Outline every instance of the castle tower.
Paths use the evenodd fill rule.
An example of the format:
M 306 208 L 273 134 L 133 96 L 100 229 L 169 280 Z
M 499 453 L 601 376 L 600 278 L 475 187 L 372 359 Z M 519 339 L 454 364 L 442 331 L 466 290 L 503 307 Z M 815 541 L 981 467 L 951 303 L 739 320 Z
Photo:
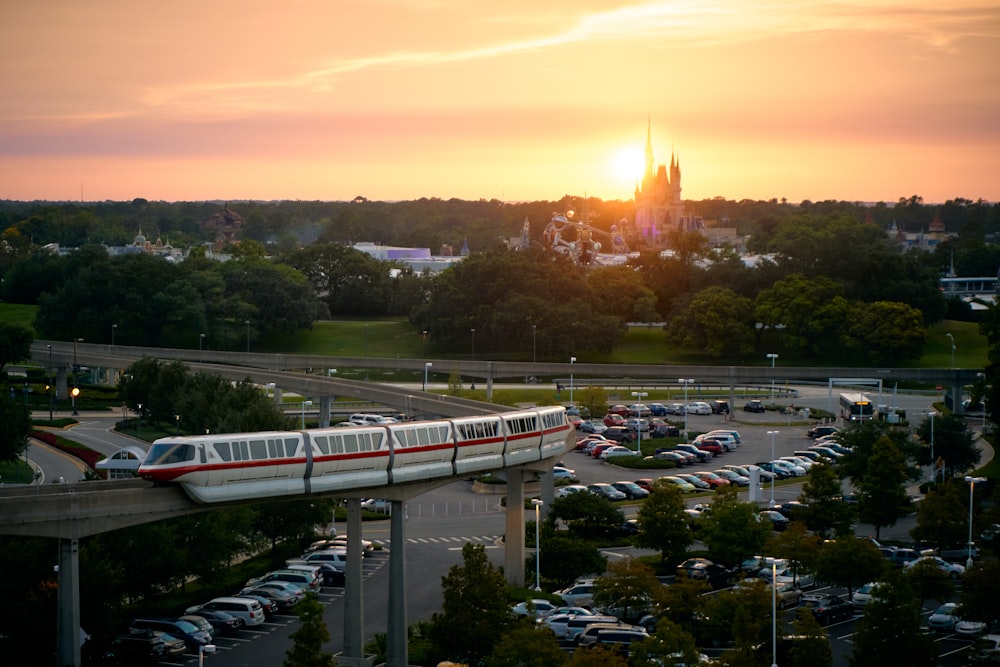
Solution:
M 637 234 L 648 243 L 655 245 L 661 244 L 666 231 L 682 222 L 684 209 L 681 197 L 681 173 L 678 159 L 672 153 L 668 171 L 668 165 L 657 165 L 654 158 L 651 139 L 651 121 L 648 121 L 645 155 L 646 161 L 642 182 L 635 189 L 635 226 Z

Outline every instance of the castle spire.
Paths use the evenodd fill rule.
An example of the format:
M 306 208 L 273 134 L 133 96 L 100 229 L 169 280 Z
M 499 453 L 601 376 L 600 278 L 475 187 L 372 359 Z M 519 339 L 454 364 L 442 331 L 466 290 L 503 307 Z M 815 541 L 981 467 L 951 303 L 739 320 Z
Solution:
M 650 179 L 653 175 L 653 170 L 654 160 L 651 139 L 651 115 L 649 113 L 647 123 L 647 141 L 645 151 L 645 179 Z

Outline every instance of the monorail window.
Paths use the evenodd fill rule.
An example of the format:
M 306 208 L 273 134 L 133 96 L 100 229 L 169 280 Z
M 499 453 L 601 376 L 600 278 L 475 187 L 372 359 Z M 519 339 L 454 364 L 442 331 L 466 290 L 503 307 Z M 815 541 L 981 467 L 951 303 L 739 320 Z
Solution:
M 247 441 L 239 441 L 234 444 L 234 458 L 237 460 L 250 460 L 249 450 Z
M 266 460 L 268 456 L 266 441 L 262 440 L 253 440 L 249 442 L 251 455 L 252 459 L 257 460 Z
M 232 460 L 230 446 L 230 442 L 215 442 L 213 446 L 217 454 L 223 461 L 228 462 Z
M 283 451 L 279 452 L 278 448 L 281 443 L 278 440 L 277 442 L 273 439 L 267 439 L 267 448 L 268 458 L 272 459 L 285 457 Z
M 286 454 L 287 457 L 293 457 L 296 455 L 298 447 L 298 441 L 294 438 L 288 438 L 283 442 L 285 442 Z
M 187 461 L 194 461 L 196 456 L 195 447 L 189 444 L 160 444 L 152 447 L 144 462 L 147 465 L 156 465 L 180 463 Z
M 418 429 L 417 434 L 420 445 L 427 445 L 431 444 L 430 429 L 426 428 Z
M 356 453 L 359 449 L 358 439 L 356 434 L 344 434 L 343 439 L 343 451 L 346 453 Z
M 318 436 L 313 439 L 318 447 L 322 454 L 326 455 L 330 454 L 329 438 L 326 436 Z

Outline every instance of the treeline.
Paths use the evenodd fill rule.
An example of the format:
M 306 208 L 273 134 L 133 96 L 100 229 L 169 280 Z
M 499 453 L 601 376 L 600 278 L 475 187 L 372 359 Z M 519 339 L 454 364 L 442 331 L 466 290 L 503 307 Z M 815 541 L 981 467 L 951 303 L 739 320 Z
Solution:
M 398 203 L 248 203 L 244 237 L 226 263 L 208 259 L 201 245 L 193 245 L 184 261 L 173 262 L 143 253 L 110 257 L 103 245 L 89 244 L 62 256 L 41 247 L 54 239 L 37 235 L 27 244 L 22 232 L 54 209 L 66 213 L 72 205 L 40 209 L 6 229 L 0 295 L 7 302 L 39 305 L 35 328 L 39 338 L 108 340 L 113 330 L 120 344 L 241 349 L 272 333 L 294 333 L 328 317 L 404 315 L 440 349 L 466 350 L 472 329 L 479 354 L 542 359 L 613 350 L 629 322 L 667 322 L 664 343 L 709 358 L 739 358 L 764 346 L 793 358 L 887 364 L 920 357 L 927 327 L 943 318 L 972 319 L 972 311 L 961 300 L 946 301 L 939 290 L 939 277 L 953 266 L 959 275 L 995 275 L 1000 262 L 1000 246 L 984 242 L 982 233 L 995 208 L 982 202 L 933 208 L 911 200 L 890 209 L 911 216 L 961 209 L 968 233 L 941 243 L 933 252 L 903 251 L 871 217 L 875 208 L 850 205 L 702 202 L 716 216 L 731 211 L 778 212 L 734 223 L 753 230 L 746 247 L 759 254 L 752 264 L 731 248 L 711 248 L 705 236 L 675 230 L 668 235 L 670 253 L 641 252 L 622 267 L 581 266 L 535 242 L 526 251 L 508 251 L 505 240 L 519 235 L 523 219 L 547 219 L 553 210 L 584 204 L 577 216 L 608 224 L 626 214 L 624 204 L 565 200 L 527 204 L 426 200 Z M 427 247 L 461 240 L 489 228 L 487 240 L 464 261 L 437 275 L 420 275 L 401 264 L 377 260 L 345 244 L 360 239 Z M 123 208 L 148 221 L 152 211 L 184 212 L 189 222 L 219 209 L 219 205 L 136 202 L 104 205 L 115 213 L 106 220 L 80 208 L 108 229 L 123 222 Z M 254 225 L 266 222 L 270 231 L 284 230 L 272 244 L 254 240 Z M 315 241 L 284 238 L 307 221 Z M 310 217 L 336 209 L 333 219 Z

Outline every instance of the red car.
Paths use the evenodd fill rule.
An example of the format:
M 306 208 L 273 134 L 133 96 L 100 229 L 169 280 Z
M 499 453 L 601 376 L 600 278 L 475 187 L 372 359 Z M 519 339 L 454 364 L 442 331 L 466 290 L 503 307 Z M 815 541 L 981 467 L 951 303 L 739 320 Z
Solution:
M 730 484 L 729 480 L 723 478 L 715 473 L 706 471 L 696 471 L 691 473 L 709 484 L 714 489 L 724 486 L 729 486 Z
M 607 449 L 613 446 L 617 446 L 619 444 L 616 442 L 610 442 L 606 443 L 602 443 L 593 447 L 591 451 L 591 457 L 599 459 L 602 452 Z
M 725 450 L 717 441 L 706 439 L 696 444 L 696 447 L 704 451 L 710 452 L 716 456 L 721 455 Z
M 621 404 L 617 404 L 611 406 L 608 411 L 609 414 L 615 414 L 620 415 L 624 417 L 630 417 L 630 410 L 628 406 Z
M 608 413 L 604 418 L 604 424 L 609 427 L 614 426 L 625 426 L 627 420 L 625 416 L 620 415 L 616 413 Z
M 651 478 L 641 478 L 636 480 L 635 479 L 635 484 L 640 487 L 648 491 L 652 492 L 653 488 L 654 482 Z

